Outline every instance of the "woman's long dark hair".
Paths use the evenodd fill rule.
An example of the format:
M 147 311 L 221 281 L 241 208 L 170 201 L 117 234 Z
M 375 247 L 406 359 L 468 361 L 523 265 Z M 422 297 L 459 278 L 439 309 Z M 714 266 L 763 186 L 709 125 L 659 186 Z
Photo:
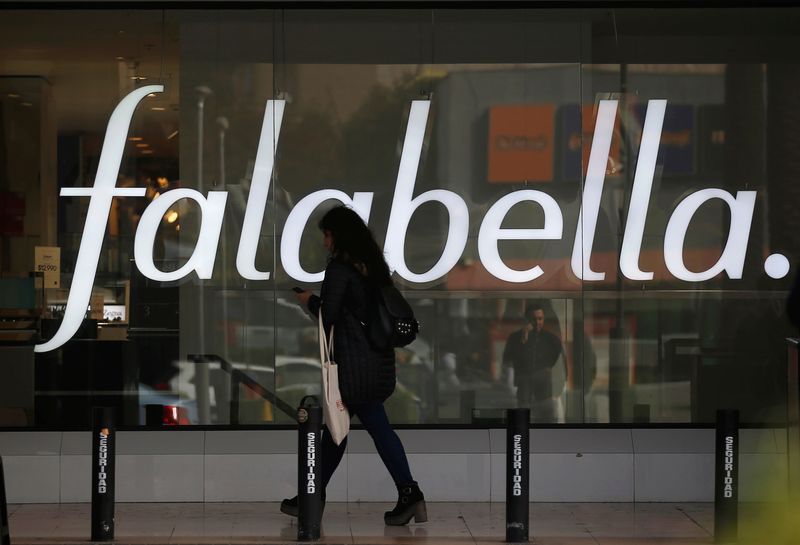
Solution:
M 326 213 L 319 222 L 320 230 L 330 232 L 333 240 L 332 257 L 354 265 L 360 269 L 363 265 L 367 277 L 370 282 L 379 286 L 391 284 L 390 272 L 382 253 L 370 230 L 357 213 L 352 209 L 342 205 L 333 208 Z

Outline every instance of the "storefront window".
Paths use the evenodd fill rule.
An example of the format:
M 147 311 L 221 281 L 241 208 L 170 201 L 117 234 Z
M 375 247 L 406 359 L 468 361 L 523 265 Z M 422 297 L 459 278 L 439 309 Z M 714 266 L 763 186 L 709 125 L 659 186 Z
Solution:
M 534 424 L 710 424 L 717 408 L 739 408 L 745 424 L 779 424 L 786 416 L 786 297 L 800 254 L 794 210 L 799 202 L 794 155 L 797 26 L 795 9 L 547 10 L 356 9 L 3 11 L 0 36 L 0 427 L 85 429 L 93 405 L 114 405 L 124 426 L 289 425 L 301 397 L 320 392 L 317 323 L 295 302 L 293 286 L 318 291 L 327 256 L 316 224 L 324 211 L 343 200 L 367 219 L 422 327 L 415 342 L 396 351 L 398 386 L 386 406 L 393 423 L 413 426 L 496 425 L 506 407 L 531 406 Z M 115 194 L 103 202 L 100 180 Z

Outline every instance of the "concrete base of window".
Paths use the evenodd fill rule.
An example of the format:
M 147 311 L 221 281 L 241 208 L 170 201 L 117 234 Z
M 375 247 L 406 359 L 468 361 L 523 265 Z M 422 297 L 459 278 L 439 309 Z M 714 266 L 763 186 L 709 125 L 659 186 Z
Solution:
M 713 429 L 558 429 L 531 429 L 531 502 L 713 502 Z M 117 502 L 177 502 L 275 501 L 295 495 L 297 432 L 284 430 L 259 431 L 145 431 L 117 433 Z M 505 431 L 484 430 L 399 430 L 407 451 L 412 471 L 430 501 L 504 502 Z M 0 453 L 3 457 L 9 503 L 66 503 L 90 501 L 90 432 L 0 432 Z M 741 430 L 740 499 L 745 502 L 784 498 L 786 494 L 786 445 L 784 429 Z M 353 430 L 346 455 L 328 490 L 328 501 L 394 501 L 397 493 L 365 430 Z

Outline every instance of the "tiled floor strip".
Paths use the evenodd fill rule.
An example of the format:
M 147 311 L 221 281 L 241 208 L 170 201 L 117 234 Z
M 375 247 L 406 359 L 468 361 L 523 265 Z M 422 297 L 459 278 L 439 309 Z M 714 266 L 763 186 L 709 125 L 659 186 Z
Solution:
M 530 542 L 539 545 L 689 545 L 713 543 L 714 507 L 709 503 L 532 503 L 530 513 Z M 280 513 L 276 503 L 126 503 L 116 505 L 116 528 L 114 545 L 265 545 L 295 543 L 297 539 L 297 521 Z M 387 503 L 357 503 L 329 503 L 325 509 L 320 543 L 326 545 L 369 545 L 402 544 L 480 545 L 502 543 L 505 537 L 505 505 L 501 503 L 428 503 L 428 523 L 397 527 L 385 526 L 382 513 L 393 506 Z M 90 504 L 29 504 L 9 506 L 12 545 L 77 545 L 88 543 L 90 528 Z M 779 544 L 800 543 L 784 535 L 791 528 L 800 539 L 797 525 L 780 524 L 780 509 L 762 505 L 755 507 L 740 506 L 740 544 Z M 798 518 L 787 516 L 786 521 Z
M 680 545 L 713 543 L 713 503 L 643 503 L 531 503 L 531 542 L 540 545 L 636 545 L 641 544 Z M 245 545 L 291 543 L 296 542 L 297 528 L 295 520 L 280 513 L 276 503 L 190 503 L 132 504 L 116 505 L 115 545 Z M 401 527 L 388 527 L 383 523 L 382 513 L 393 506 L 386 503 L 331 503 L 326 506 L 320 543 L 327 545 L 438 544 L 449 545 L 502 543 L 505 536 L 505 510 L 503 503 L 428 503 L 429 522 Z M 12 545 L 74 545 L 88 542 L 90 527 L 90 504 L 30 504 L 9 506 Z

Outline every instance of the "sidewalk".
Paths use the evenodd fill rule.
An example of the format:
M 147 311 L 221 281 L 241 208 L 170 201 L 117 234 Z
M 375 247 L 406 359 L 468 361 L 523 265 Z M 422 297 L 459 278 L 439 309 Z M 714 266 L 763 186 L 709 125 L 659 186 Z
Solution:
M 666 504 L 662 503 L 531 503 L 531 542 L 546 545 L 580 545 L 713 544 L 713 503 Z M 139 545 L 246 545 L 296 542 L 297 534 L 296 520 L 280 513 L 278 503 L 206 503 L 154 504 L 117 504 L 115 543 Z M 401 527 L 385 527 L 382 517 L 384 511 L 394 506 L 386 503 L 330 503 L 325 507 L 321 544 L 421 544 L 472 545 L 501 543 L 505 537 L 505 505 L 501 503 L 432 503 L 428 504 L 429 522 Z M 35 504 L 9 506 L 9 520 L 12 545 L 52 545 L 86 543 L 90 532 L 90 504 Z

